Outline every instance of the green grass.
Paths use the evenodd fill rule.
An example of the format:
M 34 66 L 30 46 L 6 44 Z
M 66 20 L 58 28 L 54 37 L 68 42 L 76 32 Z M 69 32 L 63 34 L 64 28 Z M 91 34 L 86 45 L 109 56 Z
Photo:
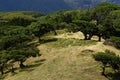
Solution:
M 57 34 L 60 35 L 58 34 L 63 34 L 67 32 L 67 30 L 65 29 L 61 30 L 56 30 Z M 50 32 L 45 34 L 44 37 L 47 36 L 55 35 L 54 34 L 54 32 L 52 31 Z
M 86 46 L 87 44 L 87 46 L 91 45 L 95 45 L 96 43 L 96 41 L 92 40 L 88 40 L 74 39 L 56 39 L 58 40 L 48 43 L 46 44 L 48 45 L 52 45 L 52 47 L 56 47 L 56 48 L 60 47 L 64 47 L 77 46 Z

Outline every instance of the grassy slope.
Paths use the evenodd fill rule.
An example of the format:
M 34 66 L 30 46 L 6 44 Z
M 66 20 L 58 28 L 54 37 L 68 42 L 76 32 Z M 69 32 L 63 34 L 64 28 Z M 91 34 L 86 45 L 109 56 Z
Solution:
M 73 42 L 69 43 L 69 40 L 65 43 L 64 42 L 66 39 L 62 39 L 62 40 L 61 42 L 61 40 L 56 41 L 52 42 L 47 42 L 49 43 L 42 44 L 39 46 L 38 47 L 43 55 L 41 57 L 33 58 L 28 59 L 27 63 L 29 65 L 27 69 L 21 70 L 16 70 L 16 74 L 14 75 L 9 74 L 5 79 L 6 80 L 109 80 L 102 76 L 101 77 L 100 71 L 101 73 L 100 64 L 96 62 L 95 62 L 91 55 L 93 53 L 100 51 L 104 51 L 105 49 L 109 49 L 118 53 L 120 52 L 120 51 L 110 46 L 106 46 L 101 43 L 103 42 L 95 42 L 91 44 L 88 40 L 88 42 L 82 42 L 81 45 L 84 44 L 86 45 L 82 46 L 81 47 L 80 44 L 75 44 Z M 75 34 L 67 35 L 61 37 L 61 35 L 54 37 L 61 38 L 77 38 L 75 37 L 79 34 L 77 33 Z M 61 45 L 62 44 L 62 45 L 66 44 L 68 44 L 67 45 L 60 47 Z M 69 46 L 68 43 L 70 44 L 74 44 L 74 45 Z M 80 35 L 82 39 L 82 37 L 84 36 Z M 56 45 L 60 45 L 58 46 L 56 48 Z M 62 42 L 63 40 L 63 43 L 65 44 L 60 43 Z M 88 43 L 86 44 L 84 43 Z M 72 36 L 73 35 L 75 36 Z

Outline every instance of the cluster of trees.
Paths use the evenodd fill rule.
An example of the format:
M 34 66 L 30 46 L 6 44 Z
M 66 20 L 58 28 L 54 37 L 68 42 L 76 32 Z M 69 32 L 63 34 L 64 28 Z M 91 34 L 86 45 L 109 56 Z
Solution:
M 104 2 L 106 3 L 102 3 L 98 5 L 98 6 L 94 8 L 89 10 L 85 10 L 82 12 L 81 12 L 80 16 L 82 17 L 71 19 L 73 20 L 72 23 L 73 25 L 70 27 L 69 25 L 70 30 L 74 32 L 79 31 L 83 32 L 84 36 L 85 34 L 85 39 L 86 39 L 90 40 L 94 34 L 95 35 L 96 35 L 100 38 L 97 40 L 101 41 L 102 36 L 105 39 L 112 39 L 112 40 L 115 44 L 116 47 L 119 48 L 120 38 L 120 26 L 119 28 L 120 20 L 119 22 L 120 18 L 120 6 L 119 6 L 115 4 Z
M 50 30 L 54 31 L 53 30 L 67 28 L 68 30 L 68 31 L 72 32 L 76 32 L 80 31 L 83 32 L 83 33 L 85 37 L 84 39 L 87 40 L 91 40 L 91 38 L 95 35 L 97 35 L 99 37 L 98 40 L 101 41 L 101 38 L 108 39 L 114 39 L 110 37 L 112 37 L 112 36 L 116 37 L 120 37 L 120 26 L 119 28 L 120 20 L 119 22 L 120 18 L 120 14 L 119 16 L 120 10 L 120 6 L 118 6 L 118 5 L 106 2 L 99 4 L 97 7 L 89 9 L 90 10 L 73 10 L 63 11 L 59 11 L 54 13 L 48 14 L 45 16 L 39 18 L 37 22 L 36 24 L 36 22 L 32 24 L 32 26 L 36 27 L 37 31 L 38 29 L 38 25 L 41 26 L 42 26 L 41 23 L 45 23 L 50 27 L 45 29 L 47 32 L 52 31 Z M 51 30 L 49 28 L 53 28 Z M 47 24 L 49 23 L 50 25 Z M 38 32 L 40 32 L 39 30 Z
M 120 18 L 118 16 L 120 15 L 118 15 L 120 10 L 120 6 L 114 4 L 108 3 L 104 2 L 106 3 L 103 3 L 99 5 L 93 9 L 88 10 L 84 11 L 84 14 L 82 14 L 80 19 L 78 21 L 78 19 L 73 21 L 73 25 L 74 24 L 78 25 L 73 27 L 72 26 L 71 31 L 79 31 L 83 32 L 84 36 L 85 34 L 85 39 L 91 40 L 89 39 L 91 39 L 93 35 L 97 35 L 99 37 L 99 41 L 101 41 L 102 36 L 104 39 L 108 39 L 112 36 L 118 36 L 120 35 L 116 33 L 119 33 L 119 29 L 120 29 L 118 25 L 119 24 L 119 20 Z M 75 29 L 77 28 L 77 30 L 73 30 Z
M 101 62 L 102 66 L 102 71 L 103 69 L 102 74 L 103 75 L 105 75 L 105 71 L 107 67 L 113 68 L 112 69 L 116 72 L 120 72 L 120 56 L 116 55 L 117 54 L 111 51 L 107 50 L 104 52 L 99 52 L 93 55 L 94 59 L 97 61 Z
M 9 71 L 14 72 L 14 65 L 17 61 L 19 64 L 20 68 L 24 68 L 25 67 L 24 62 L 30 57 L 36 57 L 41 55 L 39 50 L 38 50 L 34 44 L 30 44 L 30 43 L 32 40 L 34 36 L 32 35 L 32 31 L 26 26 L 30 25 L 33 22 L 37 21 L 36 16 L 35 17 L 36 13 L 35 14 L 33 13 L 29 13 L 28 15 L 28 12 L 8 12 L 6 13 L 1 13 L 2 17 L 1 15 L 0 19 L 1 17 L 0 22 L 1 22 L 5 21 L 6 23 L 5 24 L 1 24 L 0 27 L 0 71 L 2 75 L 3 73 L 4 75 L 5 71 Z M 23 13 L 25 14 L 22 14 Z
M 24 64 L 23 64 L 26 60 L 27 58 L 31 57 L 35 57 L 40 55 L 39 50 L 33 45 L 29 44 L 29 43 L 32 39 L 32 37 L 24 27 L 16 26 L 16 29 L 12 29 L 13 28 L 12 26 L 11 30 L 8 31 L 7 29 L 5 30 L 3 30 L 3 34 L 1 34 L 0 43 L 0 70 L 3 75 L 4 73 L 3 71 L 7 69 L 11 70 L 11 72 L 14 72 L 13 64 L 16 62 L 19 62 L 20 68 L 23 68 L 24 66 Z M 8 68 L 13 68 L 11 69 Z

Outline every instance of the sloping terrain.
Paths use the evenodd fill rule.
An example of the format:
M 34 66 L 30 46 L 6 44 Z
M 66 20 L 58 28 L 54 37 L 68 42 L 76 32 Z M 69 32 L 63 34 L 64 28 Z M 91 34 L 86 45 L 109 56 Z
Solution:
M 82 41 L 83 36 L 80 32 L 78 33 L 67 33 L 56 36 L 48 36 L 51 37 L 56 37 L 58 40 L 47 42 L 38 46 L 42 54 L 42 56 L 36 58 L 32 58 L 28 59 L 26 63 L 28 66 L 29 67 L 23 70 L 19 69 L 17 69 L 15 74 L 8 74 L 4 80 L 108 80 L 108 79 L 101 75 L 101 71 L 100 64 L 97 62 L 92 58 L 92 54 L 97 53 L 95 52 L 103 51 L 106 49 L 112 50 L 113 51 L 117 53 L 120 53 L 120 50 L 117 50 L 116 48 L 109 46 L 107 46 L 103 45 L 103 42 L 98 42 L 95 40 L 93 40 L 93 43 L 92 43 L 88 41 Z M 74 40 L 69 43 L 69 40 L 73 39 L 71 40 Z M 57 46 L 55 45 L 60 45 L 60 46 L 55 47 Z M 61 48 L 61 43 L 63 46 Z M 80 36 L 81 38 L 81 39 L 79 38 Z M 79 41 L 79 42 L 77 41 L 78 39 Z M 67 37 L 66 39 L 64 38 Z M 63 42 L 64 44 L 62 44 Z M 72 36 L 73 35 L 75 36 Z M 67 43 L 64 43 L 65 42 Z M 80 44 L 77 44 L 78 43 Z M 72 45 L 73 44 L 75 45 Z M 67 46 L 64 46 L 65 45 Z

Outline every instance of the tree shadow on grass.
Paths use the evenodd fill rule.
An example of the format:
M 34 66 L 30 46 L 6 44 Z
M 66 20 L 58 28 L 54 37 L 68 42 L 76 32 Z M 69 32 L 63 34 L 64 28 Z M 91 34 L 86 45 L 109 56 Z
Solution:
M 110 73 L 106 74 L 106 76 L 104 77 L 106 77 L 110 80 L 120 80 L 120 72 L 115 72 L 117 73 Z
M 36 66 L 37 67 L 41 65 L 45 63 L 44 62 L 47 60 L 45 59 L 40 59 L 42 60 L 38 60 L 33 63 L 35 64 L 26 65 L 22 70 L 21 68 L 20 72 L 24 71 L 28 71 L 29 72 L 34 70 Z
M 40 60 L 36 60 L 35 63 L 42 63 L 46 61 L 46 59 L 42 59 Z
M 49 42 L 53 42 L 59 40 L 56 38 L 53 38 L 49 39 L 41 39 L 40 44 L 49 43 Z
M 36 67 L 37 67 L 43 64 L 44 63 L 38 63 L 36 64 L 28 65 L 18 71 L 21 72 L 25 71 L 29 72 L 33 71 L 35 68 Z

